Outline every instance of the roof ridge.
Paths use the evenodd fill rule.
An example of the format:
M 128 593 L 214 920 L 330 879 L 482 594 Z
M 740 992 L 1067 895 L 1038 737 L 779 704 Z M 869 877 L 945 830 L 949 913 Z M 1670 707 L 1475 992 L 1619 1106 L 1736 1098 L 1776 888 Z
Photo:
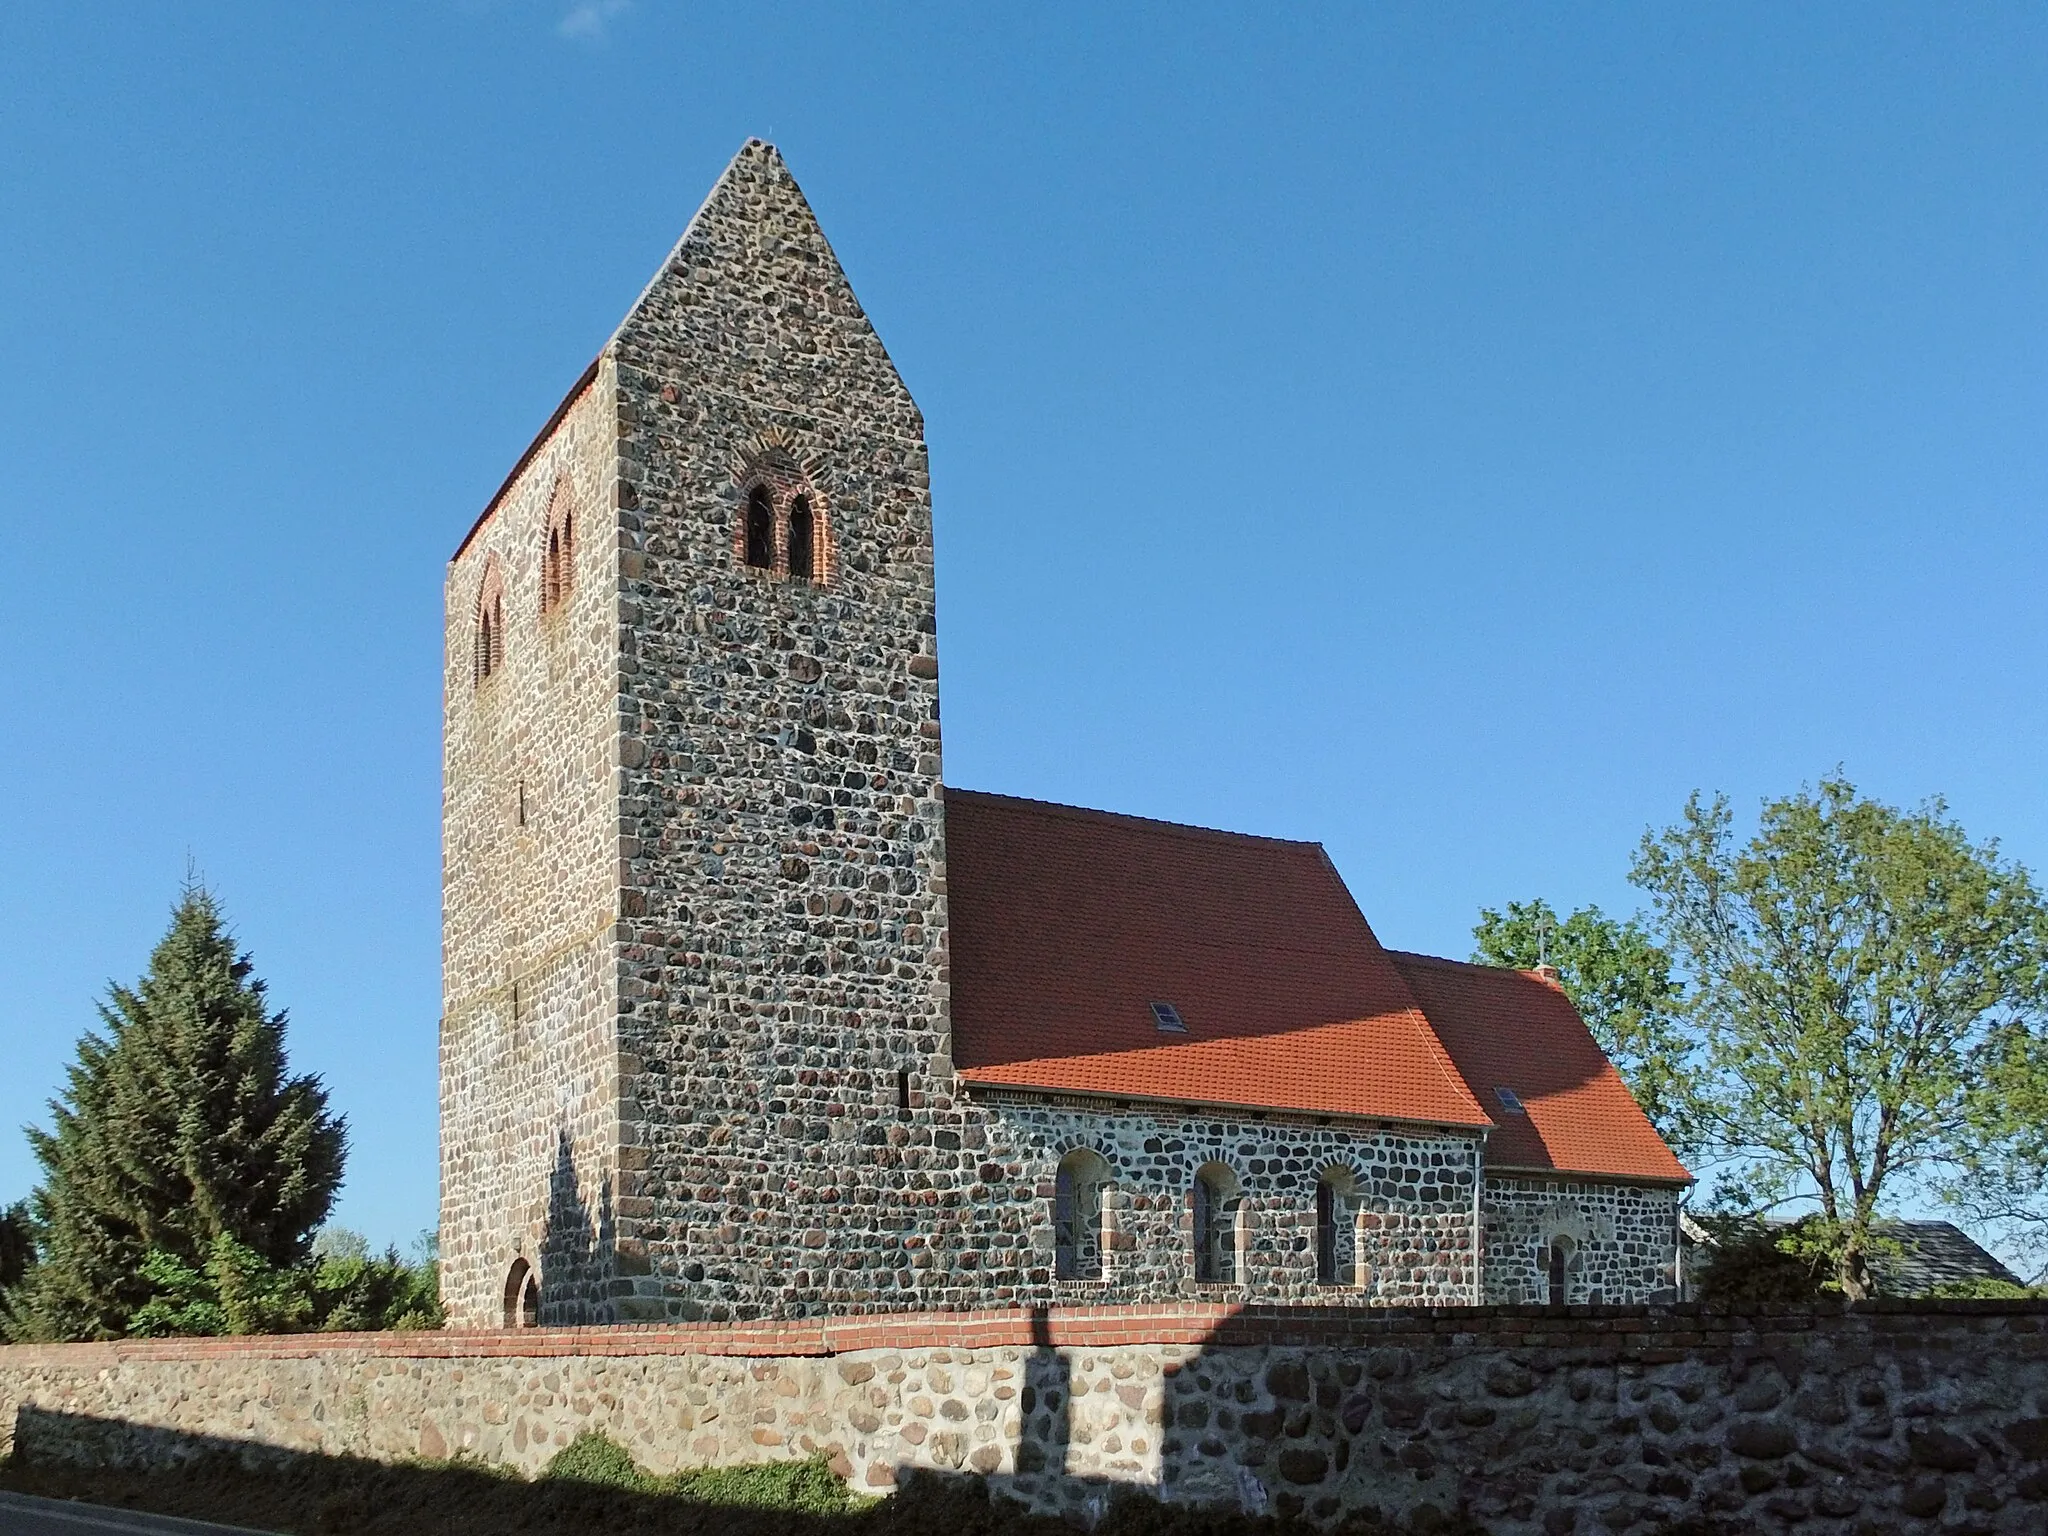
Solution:
M 1003 802 L 1038 812 L 1083 820 L 1125 823 L 1196 839 L 1271 844 L 1289 848 L 1322 848 L 1317 840 L 1285 838 L 1264 834 L 1240 832 L 1057 802 L 1024 796 L 944 785 L 944 796 Z
M 1443 967 L 1496 973 L 1503 976 L 1518 976 L 1545 980 L 1540 971 L 1534 968 L 1499 965 L 1479 961 L 1463 960 L 1417 952 L 1388 948 L 1387 953 L 1397 960 L 1419 962 Z

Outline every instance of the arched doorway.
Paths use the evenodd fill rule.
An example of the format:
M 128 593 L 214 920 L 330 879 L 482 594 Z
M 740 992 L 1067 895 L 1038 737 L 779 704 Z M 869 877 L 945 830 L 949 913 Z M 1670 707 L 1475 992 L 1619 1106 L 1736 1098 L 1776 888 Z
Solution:
M 514 1259 L 508 1274 L 504 1292 L 504 1326 L 509 1329 L 538 1327 L 540 1322 L 540 1288 L 537 1275 L 524 1257 Z

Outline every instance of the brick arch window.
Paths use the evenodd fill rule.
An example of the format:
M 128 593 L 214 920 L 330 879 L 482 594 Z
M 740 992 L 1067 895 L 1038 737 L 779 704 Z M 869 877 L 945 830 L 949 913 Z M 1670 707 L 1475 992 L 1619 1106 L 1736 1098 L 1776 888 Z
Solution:
M 1242 1282 L 1244 1253 L 1249 1233 L 1248 1216 L 1238 1178 L 1226 1164 L 1211 1162 L 1197 1171 L 1191 1191 L 1193 1256 L 1195 1279 L 1202 1283 L 1236 1284 Z
M 544 614 L 556 610 L 569 594 L 574 580 L 574 543 L 575 531 L 572 507 L 566 484 L 557 486 L 550 508 L 543 555 L 541 609 Z
M 773 570 L 775 562 L 775 534 L 773 499 L 766 485 L 756 485 L 749 492 L 746 501 L 743 547 L 745 563 L 751 567 Z
M 504 1290 L 504 1326 L 509 1329 L 538 1327 L 540 1320 L 540 1292 L 538 1276 L 524 1257 L 515 1259 L 509 1269 Z
M 734 560 L 762 573 L 820 587 L 831 587 L 837 570 L 830 504 L 818 488 L 812 464 L 798 456 L 780 436 L 769 436 L 735 468 L 734 483 L 741 493 L 739 510 L 731 533 Z
M 792 499 L 787 522 L 787 569 L 791 579 L 814 580 L 816 533 L 815 520 L 810 497 L 800 493 Z
M 1057 1279 L 1089 1281 L 1103 1278 L 1104 1195 L 1109 1183 L 1110 1170 L 1106 1161 L 1092 1149 L 1080 1148 L 1066 1154 L 1056 1168 L 1054 1201 L 1055 1275 Z
M 503 668 L 505 653 L 504 617 L 504 585 L 501 567 L 494 555 L 488 562 L 479 588 L 473 634 L 473 683 L 479 688 Z

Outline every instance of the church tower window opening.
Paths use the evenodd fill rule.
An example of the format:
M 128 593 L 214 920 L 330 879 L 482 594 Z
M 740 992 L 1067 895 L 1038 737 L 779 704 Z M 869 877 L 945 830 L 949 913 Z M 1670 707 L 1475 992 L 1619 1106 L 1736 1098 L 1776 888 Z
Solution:
M 800 494 L 793 500 L 787 521 L 787 556 L 788 574 L 793 579 L 812 580 L 814 575 L 815 533 L 814 519 L 809 498 Z
M 568 595 L 573 584 L 574 554 L 573 512 L 564 486 L 558 486 L 550 510 L 543 556 L 541 610 L 545 614 L 556 610 Z
M 772 571 L 774 564 L 774 516 L 771 496 L 766 486 L 755 486 L 747 497 L 744 539 L 744 557 L 747 566 Z
M 500 567 L 494 557 L 487 565 L 479 590 L 474 638 L 473 667 L 473 684 L 479 688 L 502 669 L 504 662 L 504 624 L 503 579 Z

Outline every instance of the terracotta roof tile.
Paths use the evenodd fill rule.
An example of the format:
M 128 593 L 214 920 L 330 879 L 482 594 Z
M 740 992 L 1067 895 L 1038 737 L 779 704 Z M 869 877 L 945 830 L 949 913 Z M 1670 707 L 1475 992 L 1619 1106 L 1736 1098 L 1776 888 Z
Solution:
M 1319 845 L 1226 833 L 949 788 L 946 809 L 953 1052 L 962 1077 L 973 1083 L 1479 1127 L 1489 1123 Z M 1186 1034 L 1162 1033 L 1150 1006 L 1169 1002 L 1186 1022 Z
M 1657 1134 L 1559 985 L 1539 974 L 1392 951 L 1391 956 L 1465 1080 L 1497 1123 L 1485 1153 L 1489 1166 L 1542 1169 L 1651 1180 L 1685 1181 L 1690 1175 Z M 1525 1108 L 1522 1114 L 1509 1113 L 1496 1092 L 1507 1087 Z

